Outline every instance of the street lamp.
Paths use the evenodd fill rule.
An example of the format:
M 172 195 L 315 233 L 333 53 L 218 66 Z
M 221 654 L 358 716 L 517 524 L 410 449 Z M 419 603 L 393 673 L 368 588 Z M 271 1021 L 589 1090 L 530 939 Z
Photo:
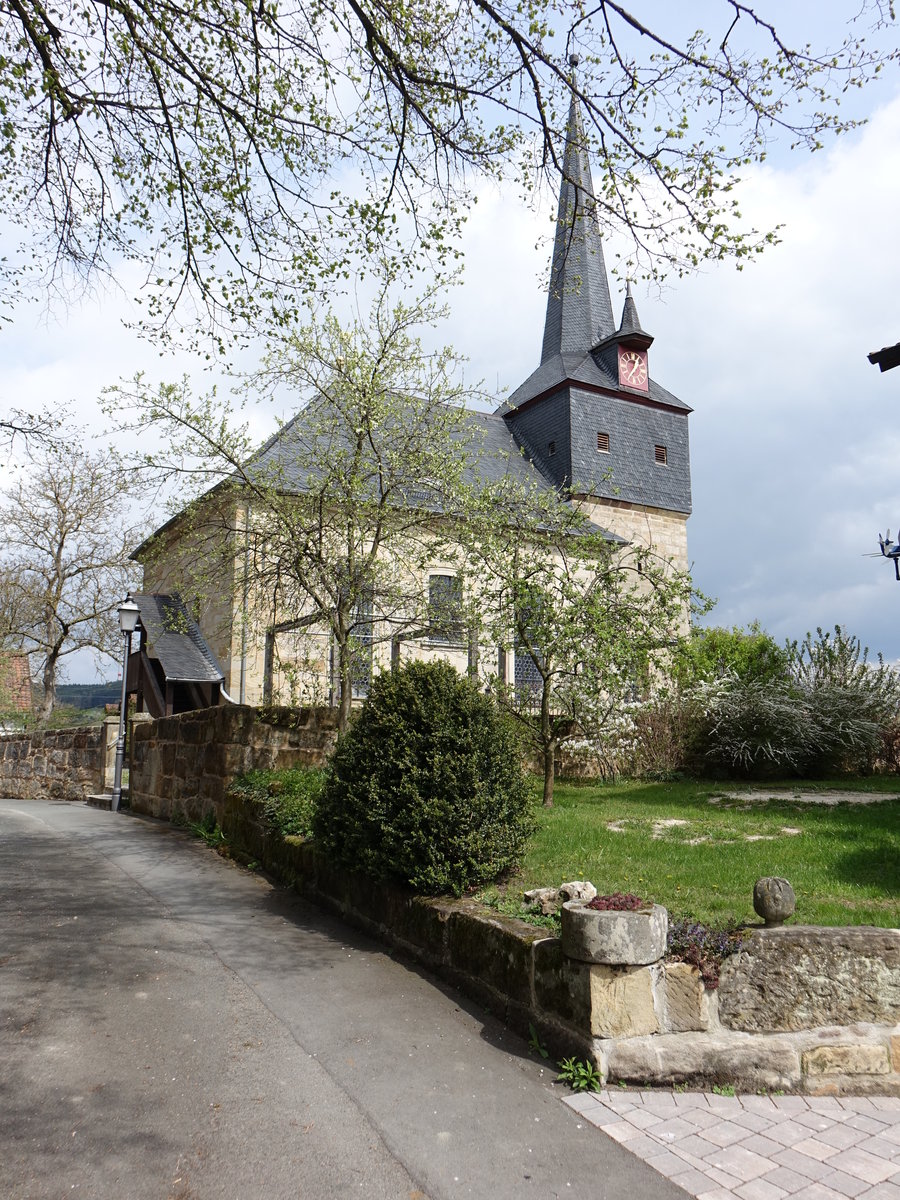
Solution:
M 124 651 L 118 737 L 116 747 L 114 781 L 110 805 L 111 811 L 117 811 L 120 805 L 122 776 L 124 763 L 125 741 L 125 729 L 127 698 L 127 677 L 128 665 L 131 649 L 131 637 L 137 625 L 140 611 L 138 606 L 129 595 L 118 607 L 118 621 L 124 640 Z

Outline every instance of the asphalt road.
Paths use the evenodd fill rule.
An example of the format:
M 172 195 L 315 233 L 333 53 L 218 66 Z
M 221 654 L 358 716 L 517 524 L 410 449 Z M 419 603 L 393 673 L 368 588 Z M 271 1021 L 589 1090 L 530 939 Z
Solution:
M 197 840 L 162 823 L 60 803 L 0 800 L 0 1197 L 4 1200 L 167 1200 L 327 1200 L 356 1196 L 381 1200 L 522 1200 L 568 1196 L 604 1200 L 683 1200 L 684 1193 L 563 1106 L 549 1070 L 532 1059 L 523 1043 L 459 995 L 288 892 L 216 856 Z

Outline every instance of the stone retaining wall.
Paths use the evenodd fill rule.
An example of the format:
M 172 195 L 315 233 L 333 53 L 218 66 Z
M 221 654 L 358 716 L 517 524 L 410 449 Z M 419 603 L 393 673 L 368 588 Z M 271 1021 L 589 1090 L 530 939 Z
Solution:
M 102 786 L 105 743 L 104 726 L 98 725 L 89 727 L 0 735 L 0 794 L 13 799 L 49 798 L 70 801 L 81 801 Z
M 900 1093 L 900 929 L 791 927 L 754 930 L 740 952 L 725 961 L 718 990 L 707 990 L 696 967 L 662 960 L 646 966 L 614 966 L 579 962 L 563 954 L 561 941 L 541 928 L 499 915 L 468 900 L 424 899 L 396 886 L 372 881 L 331 866 L 307 843 L 283 839 L 236 797 L 228 796 L 223 825 L 238 854 L 256 860 L 315 902 L 428 966 L 527 1037 L 531 1026 L 555 1054 L 592 1058 L 605 1080 L 642 1084 L 736 1085 L 740 1090 L 781 1090 L 813 1094 Z
M 213 809 L 221 825 L 226 791 L 232 779 L 247 770 L 323 765 L 336 737 L 336 713 L 329 709 L 252 708 L 248 706 L 224 705 L 135 724 L 132 730 L 128 803 L 134 811 L 169 820 L 176 817 L 199 822 Z

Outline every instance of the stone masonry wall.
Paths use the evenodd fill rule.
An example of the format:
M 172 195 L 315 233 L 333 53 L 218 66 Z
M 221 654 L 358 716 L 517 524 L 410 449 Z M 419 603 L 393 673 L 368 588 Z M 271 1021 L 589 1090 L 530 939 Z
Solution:
M 102 787 L 105 740 L 104 725 L 88 727 L 4 735 L 0 736 L 0 795 L 15 799 L 49 798 L 70 801 L 82 801 L 90 794 Z
M 327 709 L 257 709 L 247 706 L 223 705 L 133 725 L 130 763 L 129 802 L 133 811 L 169 820 L 176 816 L 199 822 L 212 809 L 221 824 L 227 787 L 233 778 L 249 770 L 322 765 L 336 738 L 336 713 Z
M 239 797 L 227 797 L 223 826 L 237 854 L 257 861 L 312 900 L 426 965 L 527 1037 L 532 1028 L 554 1053 L 592 1058 L 604 1080 L 649 1084 L 736 1085 L 742 1090 L 772 1089 L 813 1094 L 900 1093 L 900 930 L 859 927 L 852 929 L 789 926 L 754 930 L 740 952 L 725 961 L 719 990 L 706 990 L 696 966 L 662 960 L 645 966 L 603 965 L 577 961 L 563 953 L 561 940 L 546 930 L 490 911 L 469 900 L 426 899 L 395 885 L 376 882 L 332 866 L 308 843 L 279 837 Z M 828 989 L 819 987 L 824 975 L 831 981 Z

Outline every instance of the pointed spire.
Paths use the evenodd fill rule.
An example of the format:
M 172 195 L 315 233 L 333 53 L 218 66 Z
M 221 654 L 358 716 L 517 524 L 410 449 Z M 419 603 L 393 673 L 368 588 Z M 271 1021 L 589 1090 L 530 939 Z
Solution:
M 615 340 L 621 343 L 640 346 L 647 349 L 652 343 L 654 338 L 642 328 L 632 293 L 631 281 L 629 279 L 626 284 L 626 296 L 619 328 L 614 335 Z
M 590 166 L 577 92 L 573 90 L 567 128 L 567 134 L 542 352 L 541 363 L 559 353 L 586 353 L 598 342 L 612 335 L 615 329 L 598 221 Z M 579 59 L 573 55 L 569 61 L 573 75 Z
M 618 333 L 620 334 L 643 333 L 632 292 L 631 281 L 628 279 L 626 287 L 626 297 Z

